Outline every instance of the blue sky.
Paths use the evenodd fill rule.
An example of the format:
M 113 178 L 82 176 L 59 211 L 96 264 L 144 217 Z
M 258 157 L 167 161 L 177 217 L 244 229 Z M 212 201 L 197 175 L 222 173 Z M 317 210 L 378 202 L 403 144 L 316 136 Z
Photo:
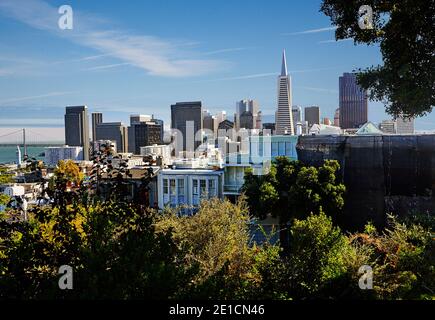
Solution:
M 381 62 L 379 48 L 375 46 L 354 45 L 352 41 L 334 42 L 334 32 L 328 18 L 319 12 L 320 1 L 213 0 L 209 1 L 186 0 L 124 1 L 84 1 L 0 0 L 0 127 L 59 127 L 63 125 L 63 112 L 66 105 L 88 105 L 91 111 L 103 111 L 105 121 L 127 121 L 130 113 L 152 114 L 168 122 L 170 114 L 170 104 L 180 101 L 201 100 L 205 108 L 213 111 L 226 110 L 228 114 L 234 113 L 236 101 L 245 98 L 257 99 L 264 114 L 273 116 L 276 106 L 276 75 L 280 72 L 281 52 L 286 48 L 287 62 L 293 85 L 293 104 L 302 106 L 317 105 L 321 106 L 321 116 L 333 117 L 333 112 L 338 106 L 338 76 L 359 67 L 367 67 Z M 74 30 L 61 30 L 58 26 L 58 8 L 65 3 L 71 5 L 74 13 Z M 369 119 L 375 122 L 388 118 L 381 104 L 371 102 L 369 106 Z M 417 120 L 417 129 L 435 129 L 435 115 Z

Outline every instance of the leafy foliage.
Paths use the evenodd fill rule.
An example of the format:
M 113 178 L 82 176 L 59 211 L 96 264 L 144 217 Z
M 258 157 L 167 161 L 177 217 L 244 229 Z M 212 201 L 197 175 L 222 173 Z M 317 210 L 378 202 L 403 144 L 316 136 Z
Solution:
M 293 286 L 296 295 L 300 297 L 309 296 L 322 292 L 329 286 L 333 286 L 334 282 L 345 274 L 347 270 L 345 261 L 345 257 L 352 252 L 349 241 L 341 232 L 339 228 L 333 226 L 331 218 L 321 212 L 317 215 L 311 215 L 305 220 L 295 220 L 291 228 L 291 244 L 290 265 L 292 269 Z
M 6 184 L 11 183 L 13 182 L 12 175 L 8 173 L 7 174 L 7 169 L 5 167 L 1 167 L 0 165 L 0 184 Z
M 384 102 L 387 112 L 396 117 L 400 116 L 411 117 L 422 116 L 432 111 L 434 105 L 435 77 L 435 42 L 435 21 L 434 17 L 435 5 L 434 0 L 374 0 L 366 1 L 352 0 L 324 0 L 321 7 L 321 11 L 331 18 L 332 24 L 337 26 L 336 39 L 354 38 L 355 43 L 379 44 L 383 59 L 383 65 L 373 66 L 365 70 L 359 70 L 358 81 L 362 87 L 369 90 L 370 98 L 376 100 Z M 370 5 L 373 10 L 373 29 L 361 29 L 358 24 L 360 17 L 358 11 L 361 5 Z
M 373 266 L 374 276 L 374 292 L 376 298 L 385 299 L 397 299 L 401 298 L 410 299 L 435 298 L 435 245 L 433 236 L 434 228 L 428 229 L 419 224 L 414 224 L 408 225 L 401 223 L 395 218 L 391 216 L 389 218 L 389 226 L 382 234 L 375 231 L 369 233 L 351 235 L 350 239 L 355 246 L 365 247 L 366 252 L 370 252 L 370 262 Z
M 279 158 L 269 174 L 262 177 L 247 177 L 262 193 L 257 200 L 262 210 L 276 210 L 284 217 L 296 217 L 295 211 L 285 212 L 298 201 L 292 193 L 304 201 L 314 202 L 310 206 L 301 204 L 296 208 L 308 216 L 292 220 L 289 254 L 283 257 L 281 245 L 275 244 L 251 245 L 249 228 L 251 221 L 248 205 L 243 197 L 236 204 L 216 199 L 203 201 L 194 216 L 181 216 L 173 212 L 159 213 L 145 206 L 140 199 L 127 197 L 129 170 L 123 161 L 114 166 L 112 156 L 102 154 L 96 159 L 90 178 L 77 180 L 74 187 L 69 180 L 78 177 L 76 168 L 72 165 L 56 174 L 52 182 L 51 204 L 30 209 L 28 220 L 11 221 L 0 215 L 0 299 L 165 299 L 169 298 L 232 299 L 295 299 L 318 298 L 434 299 L 434 256 L 433 220 L 429 217 L 411 217 L 411 221 L 400 223 L 392 217 L 389 229 L 380 233 L 369 223 L 364 233 L 345 235 L 333 224 L 332 218 L 323 213 L 322 207 L 331 210 L 342 205 L 342 199 L 325 199 L 342 188 L 335 182 L 336 163 L 328 162 L 320 168 L 304 167 L 301 163 Z M 363 265 L 372 266 L 374 273 L 374 290 L 362 290 L 358 288 L 359 268 Z M 59 267 L 63 265 L 72 266 L 74 274 L 74 290 L 59 290 Z M 151 179 L 152 172 L 146 172 L 143 179 L 144 188 Z M 252 188 L 247 188 L 246 193 L 251 196 L 255 194 Z M 294 189 L 295 180 L 303 185 Z M 270 207 L 269 202 L 273 202 L 275 209 Z M 98 188 L 106 190 L 103 195 Z
M 245 183 L 242 189 L 246 195 L 250 210 L 250 212 L 261 219 L 264 219 L 270 213 L 280 219 L 281 223 L 286 223 L 293 218 L 302 218 L 306 217 L 311 213 L 318 213 L 322 208 L 329 214 L 336 214 L 340 211 L 344 204 L 344 200 L 345 186 L 337 181 L 336 174 L 339 169 L 339 165 L 337 161 L 331 160 L 327 160 L 320 168 L 304 166 L 300 161 L 292 161 L 285 157 L 278 157 L 272 165 L 269 173 L 261 176 L 255 175 L 249 169 L 246 173 L 245 178 Z

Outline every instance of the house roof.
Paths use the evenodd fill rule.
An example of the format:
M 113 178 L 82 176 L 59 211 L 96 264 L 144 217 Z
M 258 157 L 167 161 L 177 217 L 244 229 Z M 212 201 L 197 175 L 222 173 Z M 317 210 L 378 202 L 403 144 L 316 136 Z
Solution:
M 356 135 L 383 135 L 383 132 L 376 127 L 373 123 L 369 121 L 369 122 L 366 123 L 361 127 L 357 130 Z

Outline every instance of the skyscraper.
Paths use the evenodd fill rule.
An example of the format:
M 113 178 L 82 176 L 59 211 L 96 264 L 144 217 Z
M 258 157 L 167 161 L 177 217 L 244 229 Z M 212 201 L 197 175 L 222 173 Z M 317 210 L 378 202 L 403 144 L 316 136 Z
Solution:
M 367 93 L 357 83 L 355 74 L 351 73 L 345 73 L 339 77 L 339 101 L 340 127 L 343 129 L 358 128 L 368 121 L 368 104 Z
M 74 106 L 72 107 L 66 107 L 66 110 L 64 118 L 65 124 L 65 141 L 66 145 L 71 146 L 78 146 L 83 147 L 83 160 L 89 160 L 89 131 L 88 110 L 87 106 Z
M 293 119 L 291 109 L 292 100 L 291 87 L 291 80 L 289 75 L 288 75 L 286 62 L 285 49 L 283 52 L 281 74 L 278 78 L 278 93 L 277 110 L 275 115 L 276 129 L 276 134 L 278 135 L 287 134 L 294 135 L 294 130 Z
M 142 129 L 136 132 L 135 127 L 136 125 L 140 125 L 146 123 L 153 123 L 159 125 L 160 134 L 159 143 L 163 143 L 164 133 L 164 124 L 163 120 L 155 119 L 154 116 L 146 115 L 135 114 L 130 116 L 130 125 L 128 128 L 128 152 L 139 154 L 140 150 L 140 147 L 144 146 L 148 146 L 148 139 L 137 135 L 137 132 L 141 132 L 143 133 L 148 132 L 147 129 L 142 128 Z M 157 141 L 157 138 L 154 137 L 154 131 L 157 129 L 153 129 L 153 138 L 149 141 Z M 138 143 L 138 147 L 136 147 L 136 143 Z
M 239 120 L 240 128 L 250 129 L 254 129 L 254 117 L 251 111 L 244 111 L 241 115 L 240 113 Z
M 103 122 L 103 114 L 99 112 L 95 112 L 91 114 L 92 120 L 92 140 L 95 141 L 97 140 L 96 135 L 96 129 L 97 125 Z
M 315 124 L 320 124 L 320 107 L 318 106 L 313 106 L 309 107 L 305 107 L 304 112 L 305 121 L 309 122 L 308 123 L 309 128 L 310 127 Z
M 141 122 L 133 126 L 133 131 L 135 144 L 135 148 L 134 153 L 136 154 L 140 154 L 140 148 L 143 147 L 158 144 L 158 145 L 162 143 L 161 136 L 162 124 L 151 121 L 146 122 Z
M 195 102 L 178 102 L 174 105 L 171 105 L 171 128 L 179 130 L 182 135 L 182 147 L 180 151 L 194 152 L 202 142 L 196 140 L 202 140 L 202 138 L 198 137 L 197 134 L 201 135 L 202 128 L 203 122 L 202 103 L 200 100 Z M 177 145 L 181 144 L 181 141 L 178 141 Z
M 95 141 L 100 140 L 108 140 L 115 141 L 118 154 L 119 153 L 124 153 L 128 152 L 128 138 L 127 127 L 120 122 L 112 122 L 108 123 L 101 123 L 97 124 L 96 129 L 96 137 Z
M 340 127 L 340 110 L 338 107 L 335 111 L 334 116 L 334 126 Z
M 236 114 L 235 116 L 236 126 L 239 130 L 241 128 L 252 129 L 257 128 L 257 121 L 258 117 L 262 118 L 261 117 L 259 109 L 259 105 L 257 101 L 256 100 L 244 99 L 245 100 L 241 100 L 236 103 Z M 249 112 L 251 117 L 252 117 L 252 123 L 246 123 L 246 115 L 248 115 L 244 112 Z M 245 113 L 245 118 L 243 124 L 242 126 L 240 117 Z
M 292 111 L 293 125 L 295 126 L 297 122 L 301 122 L 302 120 L 302 108 L 299 106 L 296 105 L 292 107 Z
M 203 129 L 207 129 L 213 132 L 214 137 L 215 136 L 217 135 L 217 131 L 218 121 L 215 115 L 214 117 L 208 110 L 204 110 L 203 113 Z

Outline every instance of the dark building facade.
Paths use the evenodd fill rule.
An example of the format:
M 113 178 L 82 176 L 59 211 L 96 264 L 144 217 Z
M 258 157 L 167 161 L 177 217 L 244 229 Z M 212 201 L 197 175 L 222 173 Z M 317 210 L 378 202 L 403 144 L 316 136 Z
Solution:
M 133 125 L 134 134 L 135 146 L 134 154 L 140 154 L 140 148 L 145 146 L 149 146 L 155 144 L 160 144 L 162 143 L 161 139 L 161 135 L 162 127 L 161 125 L 151 121 L 149 122 L 144 122 Z
M 343 227 L 349 230 L 362 230 L 367 221 L 371 221 L 378 227 L 386 226 L 387 214 L 393 214 L 397 216 L 404 216 L 415 213 L 435 214 L 435 147 L 435 135 L 418 135 L 344 136 L 318 136 L 300 136 L 296 148 L 299 160 L 308 165 L 321 166 L 326 159 L 333 159 L 338 161 L 340 165 L 340 170 L 338 177 L 346 186 L 343 212 L 337 215 L 337 222 Z
M 128 128 L 128 152 L 139 154 L 140 152 L 140 147 L 147 145 L 142 145 L 147 139 L 140 136 L 137 136 L 135 130 L 135 126 L 148 123 L 153 123 L 159 125 L 160 131 L 160 141 L 159 143 L 163 142 L 164 134 L 164 124 L 163 120 L 156 119 L 152 116 L 146 115 L 130 115 L 130 125 Z M 136 147 L 136 137 L 138 140 L 138 147 Z M 154 137 L 153 140 L 157 140 Z M 142 128 L 142 133 L 144 130 Z
M 83 156 L 84 160 L 89 160 L 89 146 L 90 148 L 89 129 L 88 110 L 87 106 L 70 106 L 66 107 L 66 111 L 64 116 L 65 128 L 65 144 L 71 146 L 78 146 L 83 147 Z
M 320 107 L 318 106 L 312 106 L 310 107 L 305 107 L 304 112 L 304 120 L 309 123 L 308 124 L 308 125 L 310 129 L 312 125 L 316 124 L 320 124 Z
M 202 104 L 200 100 L 195 102 L 179 102 L 174 105 L 171 105 L 171 128 L 176 129 L 180 131 L 182 135 L 182 151 L 193 152 L 201 145 L 202 141 L 195 141 L 198 140 L 203 140 L 201 139 L 196 139 L 197 133 L 201 134 L 203 122 Z M 177 142 L 177 146 L 181 144 L 181 142 Z
M 103 122 L 103 114 L 99 112 L 95 112 L 91 114 L 92 122 L 92 140 L 95 141 L 97 140 L 96 129 L 97 125 Z
M 127 127 L 120 122 L 113 122 L 109 123 L 101 123 L 97 124 L 96 129 L 96 140 L 108 140 L 115 141 L 118 154 L 119 153 L 124 153 L 128 152 L 128 136 Z
M 339 77 L 339 124 L 342 129 L 347 129 L 358 128 L 368 121 L 368 104 L 367 93 L 357 83 L 355 74 L 351 73 L 345 73 Z
M 253 114 L 249 111 L 245 111 L 241 113 L 240 118 L 240 128 L 251 129 L 255 128 L 254 127 L 254 119 Z
M 227 120 L 223 120 L 225 121 L 220 122 L 218 126 L 218 130 L 229 130 L 234 128 L 234 122 Z
M 272 134 L 273 133 L 275 132 L 275 123 L 263 123 L 262 127 L 264 131 L 265 130 L 270 130 Z

